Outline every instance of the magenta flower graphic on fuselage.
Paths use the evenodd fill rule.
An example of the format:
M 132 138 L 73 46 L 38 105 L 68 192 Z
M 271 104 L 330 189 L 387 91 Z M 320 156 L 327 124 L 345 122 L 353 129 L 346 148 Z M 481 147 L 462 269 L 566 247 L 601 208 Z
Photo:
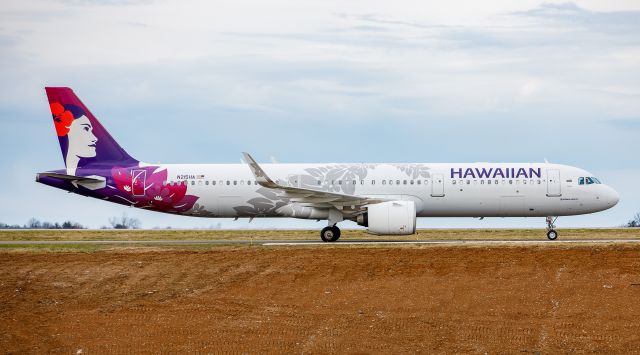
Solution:
M 147 208 L 153 210 L 165 212 L 184 212 L 190 210 L 198 199 L 198 197 L 193 195 L 187 195 L 187 185 L 185 181 L 181 181 L 171 184 L 167 182 L 167 170 L 154 166 L 128 168 L 118 167 L 112 168 L 111 173 L 117 188 L 121 193 L 123 198 L 131 203 L 134 207 Z

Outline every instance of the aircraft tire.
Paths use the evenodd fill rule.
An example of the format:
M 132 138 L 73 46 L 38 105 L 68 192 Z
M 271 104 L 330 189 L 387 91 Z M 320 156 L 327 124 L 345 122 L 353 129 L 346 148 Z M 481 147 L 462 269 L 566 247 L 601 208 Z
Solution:
M 323 228 L 321 232 L 321 239 L 325 242 L 334 242 L 339 239 L 340 235 L 340 230 L 338 227 L 334 226 L 328 226 L 324 228 Z
M 547 234 L 548 239 L 554 241 L 552 240 L 556 240 L 558 236 L 558 233 L 554 230 L 552 229 L 548 231 Z

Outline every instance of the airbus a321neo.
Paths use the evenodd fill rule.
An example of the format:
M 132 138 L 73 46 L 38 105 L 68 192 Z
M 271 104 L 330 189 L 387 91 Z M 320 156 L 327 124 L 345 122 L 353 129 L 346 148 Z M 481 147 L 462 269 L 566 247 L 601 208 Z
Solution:
M 335 242 L 340 236 L 339 223 L 347 219 L 367 228 L 369 233 L 383 235 L 406 235 L 416 233 L 416 217 L 546 217 L 549 240 L 557 239 L 554 223 L 557 217 L 592 213 L 609 209 L 618 203 L 619 196 L 613 189 L 585 170 L 571 166 L 545 163 L 460 163 L 442 164 L 420 163 L 386 163 L 258 164 L 249 154 L 244 153 L 245 164 L 146 164 L 132 157 L 118 144 L 69 87 L 47 87 L 46 92 L 66 168 L 39 173 L 36 178 L 38 182 L 78 194 L 134 207 L 173 214 L 214 218 L 287 217 L 329 221 L 319 234 L 324 242 Z

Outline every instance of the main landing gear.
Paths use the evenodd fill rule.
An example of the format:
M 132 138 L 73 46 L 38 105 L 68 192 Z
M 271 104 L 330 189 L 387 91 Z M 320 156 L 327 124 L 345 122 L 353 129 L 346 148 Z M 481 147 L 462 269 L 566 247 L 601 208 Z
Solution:
M 555 226 L 554 224 L 558 217 L 549 216 L 546 218 L 547 228 L 547 235 L 548 239 L 553 241 L 557 239 L 558 235 L 557 231 L 555 230 Z
M 340 229 L 335 225 L 331 226 L 328 226 L 322 229 L 321 234 L 321 239 L 325 242 L 333 242 L 337 241 L 340 237 Z

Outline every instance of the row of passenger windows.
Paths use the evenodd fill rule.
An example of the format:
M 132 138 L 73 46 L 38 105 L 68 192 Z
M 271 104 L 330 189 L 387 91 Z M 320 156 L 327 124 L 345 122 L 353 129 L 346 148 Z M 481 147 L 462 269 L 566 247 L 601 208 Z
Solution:
M 213 180 L 212 181 L 206 180 L 198 180 L 198 185 L 210 185 L 214 186 L 218 184 L 219 185 L 234 185 L 258 185 L 257 181 L 247 180 L 225 180 L 227 181 L 221 180 L 217 181 Z M 185 180 L 181 181 L 164 181 L 163 186 L 171 185 L 172 186 L 186 185 L 189 183 Z M 196 185 L 196 180 L 190 180 L 190 185 Z
M 468 185 L 472 184 L 491 185 L 505 184 L 527 185 L 542 184 L 542 180 L 538 179 L 524 180 L 490 180 L 467 180 L 462 179 L 458 180 L 451 180 L 452 184 Z M 209 186 L 222 185 L 232 186 L 245 185 L 249 186 L 254 185 L 258 185 L 257 181 L 253 180 L 221 180 L 217 181 L 213 180 L 198 180 L 197 184 Z M 379 182 L 383 185 L 428 185 L 430 180 L 382 180 Z M 331 185 L 349 185 L 347 184 L 357 185 L 357 180 L 334 180 L 325 182 Z M 579 184 L 583 185 L 586 179 L 587 184 L 600 183 L 596 178 L 586 178 L 579 178 Z M 189 183 L 186 180 L 182 181 L 166 181 L 162 184 L 175 186 L 180 185 L 186 185 Z M 316 185 L 322 186 L 324 181 L 318 180 Z M 376 180 L 369 180 L 369 184 L 376 185 Z M 196 185 L 196 180 L 190 180 L 190 185 Z M 366 181 L 360 179 L 360 185 L 364 185 Z
M 381 180 L 381 185 L 422 185 L 422 180 Z M 357 185 L 357 180 L 350 180 L 352 181 L 347 180 L 343 181 L 343 180 L 331 180 L 330 183 L 326 180 L 326 184 L 335 185 L 341 185 L 344 183 L 346 185 L 350 184 Z M 319 186 L 323 185 L 323 181 L 318 179 L 317 184 Z M 370 180 L 370 185 L 376 185 L 376 180 Z M 360 180 L 360 185 L 364 185 L 366 180 Z M 424 184 L 427 185 L 429 182 L 429 180 L 424 180 Z
M 500 181 L 503 184 L 510 184 L 510 185 L 514 184 L 518 185 L 521 184 L 525 185 L 529 184 L 531 185 L 538 184 L 542 184 L 542 180 L 538 179 L 537 180 L 533 179 L 529 180 L 505 180 L 507 179 L 500 180 L 496 179 L 494 180 L 488 179 L 490 180 L 479 180 L 479 184 L 484 185 L 484 184 L 491 185 L 493 184 L 496 185 L 500 184 Z M 478 180 L 464 180 L 452 180 L 453 185 L 459 184 L 461 185 L 465 184 L 470 185 L 472 181 L 473 181 L 473 184 L 478 184 Z

